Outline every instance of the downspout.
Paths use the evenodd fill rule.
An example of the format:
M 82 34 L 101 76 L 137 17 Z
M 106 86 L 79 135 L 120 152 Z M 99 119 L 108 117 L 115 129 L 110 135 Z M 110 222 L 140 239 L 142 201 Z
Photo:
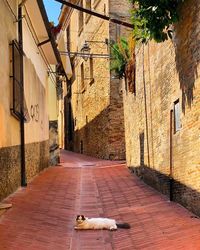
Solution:
M 20 4 L 19 3 L 19 7 L 23 7 L 27 1 L 28 0 L 22 0 Z
M 20 131 L 21 149 L 21 186 L 23 187 L 27 186 L 26 179 L 26 175 L 25 156 L 25 139 L 24 116 L 24 79 L 23 60 L 23 36 L 22 17 L 23 19 L 22 12 L 22 7 L 23 6 L 19 5 L 18 10 L 18 34 L 20 53 L 20 66 L 21 86 L 20 109 L 20 114 L 21 112 L 20 119 Z
M 149 169 L 150 167 L 150 156 L 149 141 L 149 132 L 148 127 L 149 129 L 148 119 L 147 104 L 147 94 L 146 87 L 145 72 L 145 67 L 144 63 L 145 65 L 144 51 L 145 47 L 144 49 L 144 43 L 143 45 L 143 70 L 142 68 L 143 74 L 143 78 L 144 94 L 144 100 L 145 116 L 145 120 L 146 130 L 147 146 L 147 151 L 148 165 Z
M 169 182 L 169 191 L 170 201 L 173 201 L 173 110 L 170 110 L 170 167 Z

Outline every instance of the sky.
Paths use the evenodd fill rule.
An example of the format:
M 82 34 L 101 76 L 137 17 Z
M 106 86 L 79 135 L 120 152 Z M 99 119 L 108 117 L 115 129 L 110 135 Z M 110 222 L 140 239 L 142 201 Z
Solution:
M 58 19 L 60 12 L 61 4 L 57 2 L 54 0 L 43 0 L 46 10 L 49 20 L 49 21 L 53 21 L 55 26 L 56 25 L 58 24 Z

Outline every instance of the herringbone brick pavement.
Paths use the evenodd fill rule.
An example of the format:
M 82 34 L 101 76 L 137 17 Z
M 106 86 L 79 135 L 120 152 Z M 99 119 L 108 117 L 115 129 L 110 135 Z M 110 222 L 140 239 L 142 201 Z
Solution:
M 167 198 L 151 188 L 129 172 L 125 165 L 120 162 L 116 162 L 104 161 L 69 152 L 63 150 L 61 165 L 47 169 L 38 176 L 24 189 L 20 189 L 5 201 L 13 204 L 13 207 L 3 214 L 0 218 L 0 250 L 108 250 L 112 249 L 121 250 L 185 250 L 200 250 L 200 220 L 188 211 L 179 205 L 173 202 L 169 202 Z M 128 230 L 122 229 L 112 232 L 105 230 L 98 230 L 76 231 L 72 228 L 77 214 L 84 214 L 88 217 L 108 217 L 127 222 L 131 224 L 131 229 Z

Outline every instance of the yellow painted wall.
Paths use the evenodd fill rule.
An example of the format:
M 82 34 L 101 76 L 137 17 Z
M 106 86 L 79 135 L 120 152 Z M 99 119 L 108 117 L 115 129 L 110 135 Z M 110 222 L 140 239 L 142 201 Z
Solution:
M 48 96 L 48 109 L 49 119 L 50 121 L 54 121 L 58 119 L 58 105 L 56 91 L 56 78 L 54 74 L 49 74 L 47 86 Z M 56 69 L 54 65 L 50 65 L 54 73 Z
M 45 89 L 47 80 L 47 68 L 38 51 L 37 47 L 27 26 L 25 20 L 23 20 L 24 32 L 23 38 L 24 40 L 24 50 L 25 54 L 24 61 L 24 78 L 25 98 L 29 114 L 31 118 L 29 123 L 25 123 L 25 133 L 26 143 L 43 141 L 48 139 L 48 124 L 47 101 L 47 94 Z M 17 23 L 14 22 L 15 18 L 9 10 L 8 6 L 3 1 L 1 5 L 0 13 L 1 33 L 5 35 L 0 36 L 0 58 L 4 60 L 0 60 L 0 93 L 3 93 L 0 98 L 0 147 L 6 147 L 20 144 L 20 132 L 19 121 L 11 115 L 10 110 L 12 97 L 11 92 L 11 85 L 12 83 L 10 78 L 11 72 L 11 65 L 9 59 L 10 52 L 9 43 L 14 39 L 18 40 L 17 35 Z M 17 1 L 9 1 L 14 12 L 17 17 Z
M 15 18 L 9 10 L 5 2 L 1 0 L 0 15 L 0 24 L 1 28 L 0 43 L 0 98 L 0 147 L 6 147 L 20 144 L 19 143 L 20 138 L 19 131 L 20 131 L 19 126 L 19 122 L 10 114 L 11 90 L 10 86 L 11 82 L 10 75 L 10 61 L 9 55 L 10 53 L 9 44 L 13 39 L 17 39 L 17 23 L 14 23 Z M 17 15 L 17 8 L 16 1 L 12 0 L 9 1 L 14 13 Z

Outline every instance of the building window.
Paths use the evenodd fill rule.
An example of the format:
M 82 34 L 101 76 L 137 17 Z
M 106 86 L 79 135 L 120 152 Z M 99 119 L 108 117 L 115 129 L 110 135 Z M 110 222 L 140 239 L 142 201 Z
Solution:
M 181 128 L 181 121 L 180 117 L 181 115 L 181 111 L 179 99 L 175 102 L 174 103 L 174 133 L 178 132 Z
M 91 0 L 86 0 L 86 8 L 90 10 L 91 10 Z
M 76 79 L 76 74 L 75 67 L 74 63 L 71 64 L 72 68 L 72 73 L 71 82 L 73 83 Z
M 86 9 L 91 10 L 91 0 L 86 0 Z M 86 23 L 87 23 L 91 16 L 91 15 L 87 13 L 86 16 Z
M 107 13 L 106 8 L 106 4 L 104 4 L 104 15 L 108 14 Z
M 11 76 L 12 80 L 12 100 L 11 113 L 18 119 L 20 119 L 21 115 L 21 106 L 23 89 L 22 80 L 22 68 L 21 61 L 20 56 L 21 58 L 21 53 L 17 41 L 13 40 L 11 44 L 10 43 L 11 49 L 11 54 L 12 72 Z
M 90 84 L 94 83 L 94 72 L 93 63 L 93 59 L 91 56 L 89 62 L 90 63 L 89 68 L 90 66 Z
M 67 42 L 67 50 L 70 51 L 70 25 L 69 25 L 66 30 Z
M 97 7 L 101 0 L 94 0 L 93 7 L 95 9 Z
M 84 22 L 83 24 L 84 20 L 84 16 L 82 11 L 79 11 L 79 15 L 78 13 L 79 17 L 79 35 L 81 33 L 83 29 L 83 26 Z M 82 7 L 83 7 L 83 0 L 81 0 L 79 6 Z
M 144 167 L 144 145 L 145 145 L 144 141 L 145 137 L 144 136 L 144 132 L 143 132 L 139 134 L 140 146 L 140 166 L 143 167 Z
M 84 63 L 82 63 L 81 66 L 81 89 L 83 90 L 85 86 L 84 79 Z

